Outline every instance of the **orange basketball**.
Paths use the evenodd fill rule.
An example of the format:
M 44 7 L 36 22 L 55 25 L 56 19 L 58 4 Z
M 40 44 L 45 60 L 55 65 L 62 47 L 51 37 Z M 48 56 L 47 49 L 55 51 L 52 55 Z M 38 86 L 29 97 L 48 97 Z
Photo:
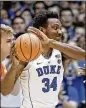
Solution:
M 31 33 L 26 33 L 18 37 L 15 43 L 15 47 L 16 55 L 18 58 L 20 60 L 24 62 L 28 62 L 33 60 L 37 58 L 40 54 L 40 48 L 41 46 L 39 38 L 35 35 L 37 34 Z

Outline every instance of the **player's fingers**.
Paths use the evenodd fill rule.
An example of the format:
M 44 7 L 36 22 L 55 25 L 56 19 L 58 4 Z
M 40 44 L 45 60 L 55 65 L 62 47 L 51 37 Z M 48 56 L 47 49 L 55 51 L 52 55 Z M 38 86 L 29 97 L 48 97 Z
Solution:
M 41 40 L 45 39 L 43 37 L 43 33 L 39 30 L 33 27 L 29 27 L 27 30 L 28 32 L 32 32 L 37 35 L 37 37 Z
M 28 28 L 35 31 L 39 31 L 40 33 L 40 30 L 34 27 L 30 27 Z
M 15 41 L 13 41 L 12 45 L 11 43 L 10 55 L 11 57 L 15 55 Z
M 15 44 L 12 44 L 10 51 L 12 54 L 15 50 Z
M 42 37 L 44 34 L 43 32 L 38 29 L 34 27 L 29 27 L 29 30 L 35 31 L 36 33 Z
M 15 41 L 12 41 L 11 43 L 11 47 L 12 49 L 15 45 Z
M 36 34 L 37 37 L 41 40 L 43 40 L 42 35 L 38 32 L 31 29 L 29 29 L 27 30 L 35 34 Z

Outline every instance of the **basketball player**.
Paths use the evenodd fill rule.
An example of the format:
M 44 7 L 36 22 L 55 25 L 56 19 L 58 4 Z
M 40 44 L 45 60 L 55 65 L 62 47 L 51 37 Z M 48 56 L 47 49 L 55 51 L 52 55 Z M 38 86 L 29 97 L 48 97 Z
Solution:
M 14 32 L 12 28 L 3 24 L 1 24 L 0 30 L 1 36 L 0 34 L 1 38 L 1 68 L 0 72 L 1 76 L 1 89 L 0 87 L 1 95 L 1 107 L 5 108 L 8 107 L 12 107 L 19 108 L 21 104 L 19 91 L 20 91 L 19 85 L 19 81 L 18 79 L 13 88 L 9 89 L 9 86 L 12 85 L 10 81 L 9 83 L 9 80 L 15 77 L 12 76 L 13 73 L 20 71 L 19 69 L 17 70 L 15 70 L 15 69 L 14 66 L 15 67 L 17 67 L 16 63 L 12 65 L 11 69 L 9 70 L 8 68 L 11 64 L 11 60 L 9 60 L 10 49 L 10 45 L 13 39 L 13 34 Z M 10 92 L 10 94 L 8 95 L 7 94 Z M 13 70 L 12 71 L 13 67 L 14 68 L 14 70 Z M 14 59 L 16 60 L 15 57 Z M 12 51 L 11 53 L 13 53 Z M 5 96 L 6 94 L 7 96 Z
M 64 60 L 62 63 L 62 54 L 60 53 L 62 52 L 66 54 L 70 57 L 75 59 L 79 59 L 81 57 L 82 60 L 83 58 L 83 50 L 75 47 L 69 46 L 67 47 L 68 44 L 63 44 L 59 42 L 58 43 L 56 42 L 61 40 L 61 25 L 59 20 L 58 19 L 58 14 L 56 13 L 48 12 L 44 11 L 44 12 L 38 14 L 34 19 L 34 21 L 33 26 L 39 29 L 45 34 L 46 34 L 43 39 L 42 43 L 43 45 L 42 50 L 42 54 L 35 60 L 29 63 L 28 64 L 24 70 L 24 71 L 21 76 L 21 84 L 24 97 L 22 104 L 22 107 L 25 108 L 55 108 L 55 106 L 58 102 L 58 95 L 63 77 L 63 70 L 64 72 L 63 66 L 64 62 L 67 59 L 63 59 Z M 15 82 L 19 76 L 18 74 L 17 78 L 15 78 L 15 81 L 11 79 L 10 80 L 10 81 L 12 85 L 9 86 L 10 88 L 13 87 L 13 86 Z M 59 50 L 57 50 L 57 49 L 58 44 L 59 46 Z M 78 54 L 77 56 L 74 56 L 74 54 L 75 52 L 75 55 Z M 56 49 L 54 49 L 51 47 L 55 47 Z M 18 73 L 14 73 L 13 73 L 14 75 Z M 50 40 L 49 39 L 53 41 L 48 41 Z M 46 43 L 47 45 L 45 48 Z M 46 47 L 48 46 L 49 44 L 49 47 Z M 45 36 L 47 35 L 47 37 Z M 61 52 L 59 51 L 61 50 Z M 58 41 L 55 41 L 56 40 Z
M 11 50 L 11 52 L 9 46 L 8 45 L 8 41 L 12 41 L 13 35 L 13 29 L 10 27 L 3 24 L 2 23 L 0 28 L 1 36 L 0 34 L 1 38 L 1 63 L 10 53 L 12 57 L 11 56 L 12 61 L 12 65 L 10 69 L 6 74 L 4 70 L 5 67 L 1 64 L 1 69 L 0 73 L 2 77 L 1 82 L 1 89 L 0 90 L 3 95 L 7 95 L 8 94 L 12 91 L 14 84 L 13 84 L 9 81 L 12 80 L 15 82 L 15 79 L 18 78 L 16 77 L 20 75 L 20 72 L 18 71 L 23 70 L 24 66 L 24 64 L 17 60 L 15 56 L 14 55 L 14 44 L 10 47 L 12 47 Z M 9 62 L 8 63 L 9 65 Z
M 46 11 L 44 11 L 36 15 L 33 21 L 33 25 L 36 29 L 32 28 L 33 29 L 29 29 L 29 32 L 35 32 L 38 36 L 40 39 L 42 43 L 42 54 L 35 60 L 29 63 L 28 64 L 21 75 L 21 82 L 23 94 L 24 98 L 22 104 L 22 108 L 55 108 L 58 102 L 58 95 L 63 78 L 63 71 L 64 73 L 63 63 L 65 66 L 65 64 L 68 60 L 68 57 L 66 59 L 65 56 L 62 60 L 62 53 L 66 54 L 65 55 L 69 56 L 69 58 L 78 59 L 84 59 L 84 50 L 75 46 L 71 46 L 67 44 L 59 42 L 60 40 L 61 42 L 61 24 L 58 18 L 58 15 L 59 14 Z M 38 31 L 41 30 L 42 32 Z

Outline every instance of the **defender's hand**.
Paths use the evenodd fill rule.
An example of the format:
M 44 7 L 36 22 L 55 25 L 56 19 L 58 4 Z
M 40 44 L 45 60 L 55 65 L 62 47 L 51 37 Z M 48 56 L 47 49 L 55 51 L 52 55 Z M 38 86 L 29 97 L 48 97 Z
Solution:
M 11 45 L 10 56 L 12 64 L 12 67 L 15 68 L 19 65 L 19 61 L 16 57 L 15 48 L 15 42 L 13 40 L 13 43 Z
M 15 43 L 14 41 L 11 45 L 10 56 L 12 64 L 12 68 L 16 68 L 20 66 L 22 67 L 27 64 L 22 62 L 16 57 L 15 48 Z

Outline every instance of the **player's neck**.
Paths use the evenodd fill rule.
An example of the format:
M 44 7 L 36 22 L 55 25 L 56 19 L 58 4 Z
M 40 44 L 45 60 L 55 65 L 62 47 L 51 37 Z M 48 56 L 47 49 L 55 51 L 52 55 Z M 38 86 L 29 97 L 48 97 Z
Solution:
M 48 49 L 43 51 L 42 54 L 45 58 L 49 58 L 51 56 L 52 52 L 52 48 L 50 48 Z

